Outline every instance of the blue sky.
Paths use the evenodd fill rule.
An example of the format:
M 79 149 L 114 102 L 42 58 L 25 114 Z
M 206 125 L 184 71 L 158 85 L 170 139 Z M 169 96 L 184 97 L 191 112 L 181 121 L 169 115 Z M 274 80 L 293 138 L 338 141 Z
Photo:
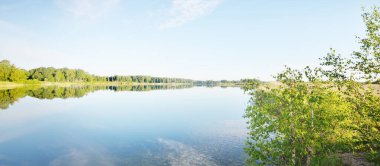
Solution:
M 252 77 L 270 81 L 273 75 L 282 70 L 285 65 L 298 68 L 308 65 L 318 65 L 318 58 L 325 55 L 331 47 L 346 55 L 358 48 L 355 37 L 365 34 L 361 16 L 363 6 L 367 8 L 380 3 L 373 0 L 320 0 L 316 1 L 296 0 L 139 0 L 0 0 L 0 59 L 8 59 L 19 67 L 29 69 L 42 66 L 81 68 L 93 74 L 104 75 L 145 75 L 179 77 L 195 79 L 236 79 Z

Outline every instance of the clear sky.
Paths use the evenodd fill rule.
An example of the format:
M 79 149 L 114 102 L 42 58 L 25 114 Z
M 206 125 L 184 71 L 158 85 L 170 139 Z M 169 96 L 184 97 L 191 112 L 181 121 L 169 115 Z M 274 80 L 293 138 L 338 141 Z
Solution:
M 270 81 L 274 74 L 281 71 L 285 65 L 297 68 L 307 65 L 318 65 L 318 57 L 324 56 L 331 47 L 344 54 L 348 54 L 359 47 L 354 35 L 363 35 L 364 29 L 361 17 L 362 7 L 368 8 L 380 2 L 372 0 L 212 0 L 0 0 L 0 59 L 8 59 L 19 67 L 27 69 L 44 66 L 80 68 L 97 75 L 145 75 L 179 77 L 195 79 L 236 79 L 252 77 Z

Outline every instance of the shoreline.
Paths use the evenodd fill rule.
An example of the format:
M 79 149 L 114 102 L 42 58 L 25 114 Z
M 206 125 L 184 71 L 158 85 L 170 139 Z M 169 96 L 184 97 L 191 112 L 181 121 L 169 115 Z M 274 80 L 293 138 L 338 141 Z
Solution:
M 199 86 L 199 85 L 187 83 L 133 83 L 113 82 L 42 82 L 44 81 L 36 82 L 29 82 L 31 83 L 25 82 L 14 82 L 0 81 L 0 90 L 12 89 L 16 88 L 32 86 L 40 87 L 57 86 L 61 87 L 78 86 L 179 86 L 184 85 Z M 218 84 L 213 86 L 224 87 L 240 87 L 243 85 L 237 84 Z M 208 85 L 204 85 L 202 86 L 206 86 Z
M 14 82 L 0 81 L 0 90 L 8 89 L 12 89 L 21 87 L 32 86 L 41 86 L 39 87 L 56 86 L 64 87 L 73 86 L 86 86 L 91 85 L 95 86 L 99 85 L 110 86 L 145 86 L 164 85 L 174 86 L 185 85 L 191 85 L 193 84 L 185 83 L 129 83 L 115 82 L 109 83 L 111 82 L 42 82 L 34 83 Z

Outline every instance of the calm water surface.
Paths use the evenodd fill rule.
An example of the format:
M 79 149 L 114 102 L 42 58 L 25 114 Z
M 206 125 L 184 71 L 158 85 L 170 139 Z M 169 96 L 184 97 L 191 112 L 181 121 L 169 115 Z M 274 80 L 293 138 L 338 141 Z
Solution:
M 212 165 L 244 165 L 245 157 L 243 149 L 247 131 L 245 121 L 242 117 L 249 98 L 240 88 L 217 88 L 195 87 L 194 88 L 144 91 L 120 91 L 102 90 L 80 95 L 75 98 L 36 97 L 36 94 L 22 95 L 18 98 L 5 99 L 2 95 L 2 102 L 11 102 L 0 110 L 0 165 Z M 3 95 L 11 93 L 2 91 Z M 40 94 L 49 95 L 47 91 Z M 55 90 L 49 93 L 59 93 Z

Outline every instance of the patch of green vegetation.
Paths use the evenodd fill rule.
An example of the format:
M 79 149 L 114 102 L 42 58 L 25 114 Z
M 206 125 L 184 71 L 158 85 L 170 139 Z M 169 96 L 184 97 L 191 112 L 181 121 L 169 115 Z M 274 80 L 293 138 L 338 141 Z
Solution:
M 366 27 L 366 36 L 359 41 L 361 50 L 355 52 L 348 58 L 344 58 L 333 50 L 321 59 L 321 65 L 313 69 L 307 66 L 302 71 L 289 68 L 275 77 L 280 84 L 275 88 L 268 86 L 264 88 L 248 88 L 248 92 L 252 95 L 245 117 L 247 118 L 250 131 L 245 150 L 249 157 L 247 163 L 265 165 L 342 165 L 342 161 L 333 157 L 338 153 L 350 153 L 359 152 L 367 154 L 368 160 L 379 163 L 380 141 L 380 97 L 372 85 L 366 85 L 359 81 L 366 80 L 367 84 L 379 79 L 380 69 L 380 26 L 380 14 L 376 6 L 372 12 L 364 12 L 363 17 Z

